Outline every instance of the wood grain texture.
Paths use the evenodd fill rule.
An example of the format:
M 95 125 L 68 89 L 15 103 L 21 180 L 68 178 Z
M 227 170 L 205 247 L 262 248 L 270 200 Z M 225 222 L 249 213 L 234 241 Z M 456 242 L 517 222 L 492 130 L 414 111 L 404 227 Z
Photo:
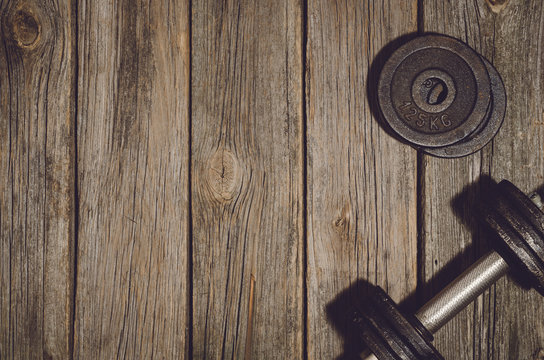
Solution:
M 78 88 L 78 160 L 79 226 L 74 357 L 86 359 L 139 358 L 183 358 L 188 352 L 188 176 L 190 38 L 188 1 L 134 1 L 92 0 L 79 3 L 78 26 L 79 69 Z
M 307 87 L 308 181 L 308 248 L 307 279 L 308 283 L 308 359 L 331 359 L 350 351 L 341 336 L 344 314 L 335 312 L 339 294 L 360 280 L 380 285 L 398 302 L 416 289 L 417 276 L 416 152 L 393 138 L 382 129 L 377 119 L 375 101 L 369 102 L 368 95 L 375 96 L 374 86 L 385 54 L 378 55 L 379 51 L 395 38 L 417 30 L 417 12 L 416 1 L 343 1 L 313 0 L 308 3 Z
M 0 1 L 0 268 L 0 359 L 44 358 L 63 359 L 70 356 L 73 287 L 73 266 L 75 179 L 75 131 L 74 81 L 75 77 L 74 57 L 75 51 L 73 1 Z
M 303 357 L 303 243 L 302 80 L 302 2 L 293 0 L 225 1 L 193 0 L 192 5 L 192 160 L 193 268 L 193 358 L 299 359 Z
M 425 159 L 423 170 L 423 259 L 423 281 L 434 279 L 427 288 L 429 294 L 437 291 L 478 256 L 488 241 L 487 237 L 479 236 L 473 218 L 478 215 L 469 204 L 477 198 L 485 182 L 476 183 L 463 192 L 464 187 L 479 179 L 479 175 L 489 175 L 496 180 L 507 178 L 525 191 L 533 191 L 544 183 L 544 159 L 542 152 L 544 143 L 542 95 L 543 75 L 544 8 L 540 0 L 528 1 L 458 1 L 454 2 L 424 1 L 424 30 L 449 34 L 463 40 L 493 62 L 505 82 L 508 100 L 505 123 L 494 141 L 481 152 L 464 159 L 453 160 Z M 544 329 L 541 321 L 544 316 L 544 304 L 538 293 L 520 288 L 508 278 L 501 280 L 438 333 L 435 343 L 446 359 L 538 359 L 539 353 L 544 346 Z M 465 193 L 467 198 L 459 202 L 459 193 Z

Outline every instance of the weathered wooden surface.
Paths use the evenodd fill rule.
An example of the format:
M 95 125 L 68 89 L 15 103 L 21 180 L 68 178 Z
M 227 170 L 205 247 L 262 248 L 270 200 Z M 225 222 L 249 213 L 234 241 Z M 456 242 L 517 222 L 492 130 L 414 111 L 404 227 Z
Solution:
M 13 2 L 0 1 L 0 270 L 0 359 L 53 358 L 68 358 L 70 353 L 72 315 L 74 222 L 75 214 L 74 160 L 75 110 L 74 102 L 75 58 L 74 20 L 72 12 L 73 1 L 60 1 L 44 2 L 37 1 Z
M 296 359 L 303 357 L 303 295 L 303 225 L 302 68 L 302 2 L 293 0 L 227 1 L 197 0 L 192 2 L 192 148 L 193 280 L 193 357 L 198 358 L 263 358 Z
M 74 357 L 83 359 L 142 358 L 183 358 L 188 350 L 188 202 L 190 49 L 189 12 L 188 1 L 138 1 L 88 0 L 78 4 L 78 147 L 79 218 Z
M 477 215 L 468 204 L 478 196 L 480 184 L 470 190 L 466 199 L 456 200 L 454 205 L 463 216 L 456 216 L 451 203 L 466 186 L 474 182 L 483 174 L 489 175 L 496 180 L 507 178 L 525 191 L 533 191 L 544 183 L 544 144 L 542 94 L 544 75 L 542 68 L 544 33 L 544 8 L 541 1 L 508 1 L 457 1 L 453 2 L 425 1 L 423 12 L 424 30 L 452 35 L 466 42 L 494 63 L 506 85 L 508 103 L 505 123 L 495 140 L 481 152 L 464 159 L 454 160 L 442 160 L 426 157 L 422 169 L 423 193 L 423 255 L 422 280 L 426 282 L 440 273 L 427 287 L 428 293 L 437 291 L 444 283 L 469 264 L 473 258 L 480 255 L 488 239 L 479 235 L 472 219 Z M 447 359 L 537 359 L 539 351 L 544 347 L 544 329 L 541 322 L 544 317 L 544 302 L 536 292 L 521 289 L 509 279 L 502 279 L 481 297 L 437 334 L 436 344 Z
M 367 93 L 373 95 L 377 71 L 385 55 L 377 56 L 384 46 L 397 37 L 417 30 L 417 12 L 416 1 L 364 1 L 360 2 L 315 0 L 308 3 L 308 29 L 306 83 L 307 89 L 308 176 L 307 181 L 308 247 L 307 276 L 308 298 L 308 356 L 312 359 L 330 359 L 351 351 L 348 344 L 343 349 L 342 326 L 343 306 L 336 306 L 337 296 L 357 281 L 362 280 L 381 285 L 397 302 L 416 290 L 417 273 L 416 152 L 395 140 L 383 130 L 373 115 L 377 104 L 368 102 Z
M 544 133 L 543 82 L 544 6 L 540 0 L 425 1 L 233 0 L 136 1 L 120 0 L 48 1 L 0 1 L 0 359 L 39 358 L 183 358 L 326 359 L 353 356 L 358 350 L 346 332 L 343 312 L 368 283 L 379 284 L 408 309 L 414 309 L 488 248 L 488 239 L 479 232 L 472 203 L 486 184 L 481 175 L 509 179 L 528 192 L 544 185 Z M 508 97 L 506 121 L 497 138 L 481 152 L 463 159 L 444 160 L 423 156 L 391 137 L 381 126 L 374 97 L 378 71 L 389 52 L 418 30 L 446 33 L 465 41 L 493 62 L 504 79 Z M 533 291 L 527 292 L 505 277 L 436 334 L 436 345 L 447 359 L 538 359 L 544 355 L 544 301 Z

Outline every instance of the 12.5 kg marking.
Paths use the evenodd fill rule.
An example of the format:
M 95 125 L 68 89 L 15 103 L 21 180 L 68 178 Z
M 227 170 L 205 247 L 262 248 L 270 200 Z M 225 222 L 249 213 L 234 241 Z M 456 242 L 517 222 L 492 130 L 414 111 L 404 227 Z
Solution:
M 404 102 L 404 104 L 399 106 L 399 111 L 402 115 L 405 120 L 409 123 L 415 123 L 415 125 L 421 128 L 428 124 L 430 131 L 439 131 L 440 129 L 439 125 L 441 124 L 444 128 L 450 127 L 452 124 L 447 114 L 445 114 L 434 116 L 425 112 L 423 112 L 413 105 L 412 102 Z

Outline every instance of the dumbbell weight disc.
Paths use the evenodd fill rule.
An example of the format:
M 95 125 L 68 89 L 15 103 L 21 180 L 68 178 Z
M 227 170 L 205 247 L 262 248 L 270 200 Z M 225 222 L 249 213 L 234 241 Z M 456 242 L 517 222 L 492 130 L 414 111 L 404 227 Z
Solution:
M 378 87 L 378 101 L 386 122 L 403 139 L 412 145 L 435 156 L 452 157 L 463 156 L 478 150 L 491 140 L 500 127 L 504 114 L 505 98 L 504 87 L 496 70 L 467 45 L 450 37 L 439 35 L 426 35 L 415 39 L 405 44 L 395 51 L 385 64 L 380 75 Z M 496 94 L 494 102 L 492 92 Z
M 402 314 L 393 300 L 379 287 L 375 286 L 369 288 L 369 293 L 365 302 L 361 304 L 361 311 L 356 311 L 353 316 L 352 321 L 357 327 L 358 332 L 362 339 L 378 358 L 382 359 L 409 360 L 443 360 L 443 358 L 432 345 L 433 337 L 415 316 L 406 316 Z
M 515 186 L 504 179 L 498 185 L 494 196 L 486 201 L 484 221 L 491 227 L 494 233 L 498 235 L 498 239 L 505 245 L 504 249 L 508 252 L 507 257 L 513 261 L 512 265 L 532 280 L 532 284 L 535 289 L 544 295 L 544 241 L 544 229 L 543 225 L 544 215 L 532 201 Z

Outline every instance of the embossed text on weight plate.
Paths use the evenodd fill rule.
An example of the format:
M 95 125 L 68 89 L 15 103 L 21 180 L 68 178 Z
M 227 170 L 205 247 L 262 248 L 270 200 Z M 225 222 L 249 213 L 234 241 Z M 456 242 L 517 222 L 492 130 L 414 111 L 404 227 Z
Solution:
M 420 110 L 414 106 L 412 102 L 406 101 L 401 105 L 399 107 L 399 112 L 407 123 L 415 123 L 415 125 L 421 128 L 425 127 L 427 124 L 431 131 L 439 131 L 440 129 L 439 125 L 441 125 L 445 128 L 449 128 L 452 124 L 447 114 L 445 114 L 434 116 Z

